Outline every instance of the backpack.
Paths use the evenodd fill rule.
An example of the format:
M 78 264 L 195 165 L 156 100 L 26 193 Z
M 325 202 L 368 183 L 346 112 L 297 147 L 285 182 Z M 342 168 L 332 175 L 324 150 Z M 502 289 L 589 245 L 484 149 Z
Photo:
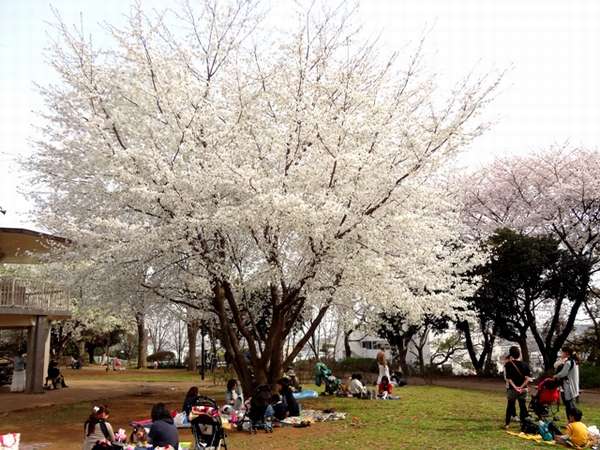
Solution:
M 530 417 L 528 417 L 522 421 L 521 426 L 521 431 L 526 434 L 531 434 L 535 435 L 539 434 L 539 427 L 537 423 Z

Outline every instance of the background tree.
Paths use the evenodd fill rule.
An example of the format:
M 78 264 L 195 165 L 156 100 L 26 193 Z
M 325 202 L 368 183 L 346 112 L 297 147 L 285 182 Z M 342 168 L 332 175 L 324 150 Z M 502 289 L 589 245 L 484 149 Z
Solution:
M 403 373 L 407 375 L 411 373 L 410 369 L 407 363 L 407 357 L 410 343 L 419 330 L 422 324 L 411 321 L 408 314 L 397 309 L 392 313 L 380 313 L 379 318 L 379 325 L 377 329 L 377 334 L 388 341 L 395 354 L 395 359 L 401 368 Z
M 559 265 L 562 273 L 571 273 L 571 285 L 560 284 L 556 287 L 553 319 L 548 323 L 548 329 L 556 334 L 551 343 L 552 334 L 546 334 L 545 339 L 538 330 L 532 327 L 532 333 L 544 356 L 544 366 L 547 370 L 552 367 L 556 353 L 551 353 L 566 341 L 572 330 L 581 307 L 587 299 L 593 275 L 598 271 L 600 234 L 600 152 L 559 146 L 540 153 L 526 156 L 501 159 L 465 180 L 465 218 L 474 231 L 485 236 L 490 234 L 499 227 L 509 227 L 526 234 L 539 236 L 552 235 L 569 254 L 569 258 L 562 256 Z M 538 327 L 530 316 L 531 325 Z M 565 316 L 558 314 L 556 308 Z

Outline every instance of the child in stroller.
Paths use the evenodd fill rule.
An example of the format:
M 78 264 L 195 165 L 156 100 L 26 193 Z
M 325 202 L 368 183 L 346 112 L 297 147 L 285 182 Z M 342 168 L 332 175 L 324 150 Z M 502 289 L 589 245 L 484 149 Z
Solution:
M 557 414 L 559 409 L 560 401 L 559 383 L 554 378 L 544 378 L 536 385 L 536 391 L 532 396 L 529 406 L 529 410 L 534 413 L 539 420 L 544 420 Z
M 204 396 L 198 396 L 195 400 L 193 405 L 189 414 L 189 419 L 195 442 L 194 450 L 204 450 L 209 449 L 213 450 L 227 449 L 224 431 L 217 403 L 214 400 Z
M 272 388 L 268 385 L 264 384 L 257 386 L 249 402 L 250 404 L 243 418 L 238 423 L 237 427 L 240 431 L 246 429 L 252 433 L 256 433 L 257 430 L 261 429 L 268 433 L 273 431 L 272 421 L 273 413 L 273 409 L 270 403 L 272 398 Z
M 341 380 L 336 377 L 332 375 L 332 371 L 325 364 L 321 362 L 317 362 L 315 366 L 315 384 L 320 387 L 323 382 L 325 384 L 325 388 L 324 395 L 336 395 L 341 385 Z

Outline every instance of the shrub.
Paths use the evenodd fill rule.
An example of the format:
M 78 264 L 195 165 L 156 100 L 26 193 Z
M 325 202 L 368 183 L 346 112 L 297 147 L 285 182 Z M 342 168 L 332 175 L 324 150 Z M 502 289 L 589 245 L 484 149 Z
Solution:
M 355 358 L 347 358 L 343 360 L 339 361 L 334 361 L 330 362 L 330 366 L 334 372 L 349 373 L 361 372 L 362 373 L 367 373 L 371 372 L 376 373 L 378 372 L 377 364 L 374 358 L 359 358 L 353 357 Z
M 176 357 L 174 353 L 169 351 L 161 351 L 148 356 L 147 359 L 148 362 L 161 361 L 167 362 L 174 363 L 176 359 Z
M 580 381 L 581 387 L 585 389 L 596 388 L 600 387 L 600 366 L 593 365 L 588 363 L 582 363 L 580 366 Z

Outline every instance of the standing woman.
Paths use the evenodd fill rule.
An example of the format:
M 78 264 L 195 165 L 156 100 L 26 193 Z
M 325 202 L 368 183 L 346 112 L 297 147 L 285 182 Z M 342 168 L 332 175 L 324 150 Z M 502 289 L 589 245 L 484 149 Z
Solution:
M 576 353 L 569 347 L 563 347 L 561 356 L 562 364 L 557 367 L 558 372 L 554 375 L 554 379 L 562 383 L 561 394 L 565 407 L 567 418 L 577 409 L 575 403 L 579 396 L 579 359 Z
M 504 369 L 507 386 L 507 405 L 505 417 L 505 428 L 508 428 L 512 417 L 516 416 L 516 402 L 519 402 L 519 415 L 522 425 L 528 415 L 526 401 L 528 392 L 527 387 L 531 379 L 531 374 L 529 366 L 524 362 L 519 360 L 520 356 L 520 349 L 516 345 L 509 348 L 509 355 L 506 363 Z
M 385 352 L 385 347 L 382 345 L 380 345 L 379 350 L 376 356 L 376 360 L 378 365 L 378 371 L 379 371 L 377 380 L 376 384 L 379 385 L 381 382 L 384 376 L 390 379 L 389 367 L 386 359 Z

